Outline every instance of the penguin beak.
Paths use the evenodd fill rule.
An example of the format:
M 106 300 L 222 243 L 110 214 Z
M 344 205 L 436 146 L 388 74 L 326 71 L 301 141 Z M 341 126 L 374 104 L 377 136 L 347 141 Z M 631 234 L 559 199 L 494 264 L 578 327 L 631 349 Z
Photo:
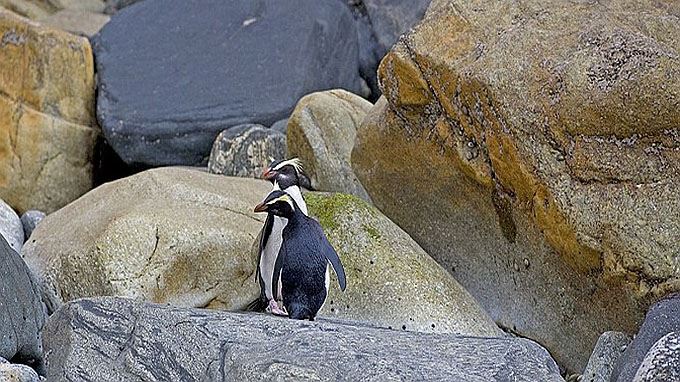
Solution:
M 266 180 L 270 180 L 274 178 L 277 174 L 277 172 L 273 170 L 269 169 L 265 169 L 262 175 L 262 178 Z
M 255 207 L 254 212 L 267 212 L 268 208 L 268 205 L 263 202 L 259 204 Z

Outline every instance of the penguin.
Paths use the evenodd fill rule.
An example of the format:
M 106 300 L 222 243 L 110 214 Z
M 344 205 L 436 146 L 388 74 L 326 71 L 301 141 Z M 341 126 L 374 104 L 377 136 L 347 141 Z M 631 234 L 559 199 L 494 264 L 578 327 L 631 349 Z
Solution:
M 274 266 L 271 285 L 277 285 L 277 292 L 282 296 L 283 305 L 291 319 L 308 320 L 313 321 L 325 302 L 328 293 L 329 283 L 328 263 L 331 264 L 337 276 L 340 288 L 343 292 L 346 288 L 346 279 L 343 266 L 338 255 L 326 237 L 321 226 L 317 221 L 303 213 L 292 196 L 281 190 L 273 190 L 264 201 L 255 207 L 255 212 L 265 212 L 287 220 L 282 233 L 282 242 Z
M 281 308 L 277 301 L 281 301 L 281 296 L 275 294 L 271 282 L 275 263 L 282 241 L 282 233 L 287 220 L 269 213 L 259 236 L 257 269 L 256 278 L 260 285 L 260 297 L 249 304 L 248 310 L 255 311 L 268 311 L 276 315 L 287 315 L 286 309 Z M 262 177 L 273 184 L 273 191 L 282 190 L 286 192 L 294 199 L 302 213 L 307 214 L 307 207 L 301 193 L 300 186 L 312 190 L 311 182 L 305 173 L 300 160 L 294 157 L 294 159 L 274 161 L 263 173 Z

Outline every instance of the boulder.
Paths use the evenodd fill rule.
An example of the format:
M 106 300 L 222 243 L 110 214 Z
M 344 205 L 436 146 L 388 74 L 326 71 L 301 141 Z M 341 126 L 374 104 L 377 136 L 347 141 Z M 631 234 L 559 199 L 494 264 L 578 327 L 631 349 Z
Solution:
M 46 25 L 73 33 L 90 37 L 94 35 L 109 21 L 110 17 L 104 14 L 81 10 L 65 9 L 57 12 L 44 18 L 40 19 L 40 22 Z
M 343 322 L 320 320 L 315 322 L 291 320 L 267 315 L 231 313 L 164 306 L 116 298 L 80 299 L 66 305 L 50 318 L 45 334 L 45 345 L 47 357 L 47 380 L 52 382 L 69 381 L 147 381 L 198 380 L 268 381 L 277 380 L 352 381 L 362 380 L 375 381 L 402 380 L 412 381 L 443 380 L 479 382 L 493 380 L 533 381 L 554 382 L 563 381 L 556 365 L 546 350 L 530 340 L 511 338 L 482 338 L 437 334 L 418 334 L 380 329 Z
M 676 332 L 671 332 L 657 341 L 649 351 L 642 362 L 634 377 L 633 382 L 657 382 L 680 381 L 680 333 Z
M 277 131 L 282 132 L 280 133 L 286 134 L 288 125 L 288 117 L 284 119 L 280 120 L 271 125 L 270 129 Z
M 38 0 L 0 0 L 0 7 L 3 7 L 19 15 L 32 19 L 38 19 L 42 17 L 45 17 L 55 12 L 59 9 L 58 4 L 50 0 L 46 1 Z
M 142 0 L 105 0 L 105 7 L 104 11 L 106 14 L 113 15 L 121 9 L 128 6 L 141 1 Z
M 162 168 L 147 171 L 100 186 L 64 208 L 46 217 L 38 226 L 22 250 L 22 256 L 43 284 L 43 297 L 51 313 L 66 301 L 88 296 L 117 295 L 182 306 L 230 309 L 239 309 L 248 304 L 259 292 L 254 276 L 255 252 L 251 246 L 263 223 L 265 217 L 252 211 L 272 187 L 264 181 L 218 176 L 188 169 Z
M 611 378 L 612 382 L 632 382 L 647 355 L 650 355 L 647 364 L 640 373 L 641 377 L 650 374 L 649 378 L 640 381 L 654 381 L 651 377 L 653 369 L 658 366 L 656 361 L 664 359 L 670 362 L 669 364 L 678 365 L 678 349 L 675 347 L 675 362 L 669 353 L 665 353 L 677 345 L 672 342 L 677 340 L 677 336 L 661 341 L 660 348 L 654 351 L 650 350 L 664 337 L 670 332 L 680 332 L 680 294 L 675 294 L 656 303 L 650 308 L 638 333 L 615 365 Z
M 9 245 L 14 251 L 19 252 L 24 242 L 24 232 L 22 222 L 20 218 L 12 208 L 0 199 L 0 236 L 3 236 Z
M 36 372 L 28 366 L 21 364 L 12 364 L 0 357 L 0 381 L 7 382 L 40 382 L 40 378 Z
M 377 207 L 413 237 L 475 297 L 498 324 L 544 344 L 561 364 L 571 371 L 583 370 L 599 334 L 610 329 L 634 334 L 650 301 L 680 288 L 680 256 L 676 239 L 680 233 L 680 188 L 676 187 L 680 176 L 680 22 L 678 8 L 668 2 L 622 1 L 564 3 L 558 0 L 528 0 L 520 2 L 434 0 L 423 21 L 397 44 L 381 63 L 379 74 L 385 99 L 377 104 L 360 127 L 352 157 L 353 169 Z
M 247 124 L 230 128 L 221 132 L 214 142 L 208 163 L 208 172 L 216 174 L 244 177 L 260 177 L 269 164 L 276 160 L 286 159 L 286 136 L 281 132 L 255 124 Z
M 618 359 L 623 353 L 628 345 L 631 341 L 630 337 L 624 333 L 618 332 L 605 332 L 600 336 L 590 357 L 587 365 L 579 382 L 610 382 L 610 378 L 614 367 Z
M 227 2 L 219 0 L 146 0 L 128 8 L 110 21 L 93 39 L 99 79 L 97 114 L 107 140 L 126 163 L 144 165 L 205 165 L 213 142 L 218 133 L 229 127 L 247 123 L 256 123 L 268 126 L 288 116 L 299 99 L 310 92 L 332 88 L 344 88 L 359 93 L 365 85 L 359 76 L 356 31 L 351 14 L 341 2 L 308 0 L 293 2 L 266 0 L 258 2 Z
M 17 252 L 16 253 L 0 235 L 0 357 L 23 363 L 40 367 L 42 363 L 42 355 L 41 332 L 47 317 L 44 306 L 41 301 L 38 285 L 26 265 Z M 0 377 L 3 371 L 0 364 Z
M 20 220 L 22 224 L 25 240 L 29 239 L 32 233 L 38 224 L 45 218 L 46 214 L 40 211 L 34 210 L 28 210 L 21 216 Z
M 64 32 L 44 27 L 6 11 L 0 9 L 0 35 L 2 39 L 0 46 L 0 197 L 20 213 L 30 209 L 39 209 L 49 213 L 58 209 L 77 198 L 92 187 L 92 156 L 99 132 L 94 116 L 94 69 L 91 49 L 87 39 Z
M 342 192 L 355 195 L 369 201 L 371 200 L 352 170 L 350 162 L 357 128 L 372 106 L 369 102 L 358 96 L 343 90 L 332 90 L 310 94 L 304 97 L 299 101 L 289 120 L 287 133 L 288 151 L 288 157 L 299 157 L 304 163 L 306 172 L 310 178 L 313 186 L 316 190 Z
M 330 293 L 318 316 L 339 318 L 371 323 L 370 325 L 410 331 L 453 333 L 472 336 L 498 336 L 503 334 L 473 298 L 409 236 L 372 206 L 355 196 L 339 194 L 306 193 L 305 198 L 311 215 L 319 220 L 329 240 L 339 255 L 344 266 L 348 286 L 344 293 L 339 290 L 335 276 L 332 272 Z

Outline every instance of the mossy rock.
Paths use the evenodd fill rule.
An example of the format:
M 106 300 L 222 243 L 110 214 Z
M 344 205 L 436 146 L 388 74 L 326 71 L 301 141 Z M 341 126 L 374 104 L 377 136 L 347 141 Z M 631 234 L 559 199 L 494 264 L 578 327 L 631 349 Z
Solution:
M 340 291 L 333 272 L 328 300 L 318 315 L 325 317 L 335 317 L 366 322 L 374 325 L 396 329 L 433 332 L 447 332 L 465 335 L 486 336 L 497 336 L 500 332 L 496 325 L 469 294 L 414 241 L 404 232 L 376 209 L 358 197 L 342 194 L 308 193 L 305 197 L 311 215 L 319 220 L 326 234 L 343 262 L 347 278 L 347 288 L 344 293 Z

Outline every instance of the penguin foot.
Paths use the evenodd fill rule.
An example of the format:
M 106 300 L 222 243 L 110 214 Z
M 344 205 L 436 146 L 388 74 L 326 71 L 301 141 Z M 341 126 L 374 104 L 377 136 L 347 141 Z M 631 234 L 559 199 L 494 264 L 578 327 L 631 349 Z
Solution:
M 286 311 L 285 307 L 281 306 L 274 300 L 270 300 L 269 303 L 267 310 L 271 312 L 272 314 L 280 316 L 288 316 L 288 312 Z

